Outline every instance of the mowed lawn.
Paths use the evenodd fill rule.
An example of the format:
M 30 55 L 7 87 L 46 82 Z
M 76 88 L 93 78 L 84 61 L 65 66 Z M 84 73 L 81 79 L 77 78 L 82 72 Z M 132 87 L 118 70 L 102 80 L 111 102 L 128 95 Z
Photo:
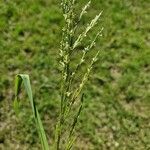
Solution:
M 100 57 L 94 68 L 86 87 L 84 90 L 85 96 L 86 94 L 84 109 L 80 117 L 80 121 L 76 130 L 77 140 L 73 149 L 86 150 L 150 150 L 150 0 L 92 0 L 91 7 L 80 24 L 81 31 L 91 19 L 103 9 L 103 13 L 100 22 L 89 35 L 89 40 L 95 35 L 95 31 L 104 26 L 103 36 L 99 39 L 95 49 L 101 49 Z M 32 86 L 34 93 L 36 102 L 43 120 L 45 129 L 50 143 L 54 143 L 54 130 L 59 110 L 59 92 L 60 84 L 59 51 L 59 45 L 61 38 L 61 29 L 63 25 L 63 19 L 59 0 L 13 0 L 9 1 L 1 0 L 0 3 L 0 150 L 41 150 L 40 145 L 31 114 L 30 107 L 24 92 L 21 98 L 22 102 L 25 107 L 21 107 L 21 113 L 19 118 L 16 117 L 12 107 L 14 95 L 14 78 L 17 73 L 25 73 L 29 74 L 32 81 Z M 80 10 L 87 0 L 76 0 L 80 2 L 77 6 L 77 15 Z M 84 42 L 81 47 L 86 46 Z

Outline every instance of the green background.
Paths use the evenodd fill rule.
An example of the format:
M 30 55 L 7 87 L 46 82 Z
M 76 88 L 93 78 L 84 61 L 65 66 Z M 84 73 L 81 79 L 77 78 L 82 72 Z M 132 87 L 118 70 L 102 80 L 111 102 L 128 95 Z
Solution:
M 91 7 L 88 12 L 83 18 L 80 27 L 84 27 L 92 18 L 102 10 L 103 12 L 100 22 L 90 34 L 89 38 L 92 38 L 94 34 L 99 28 L 104 27 L 103 36 L 98 41 L 95 49 L 101 49 L 100 57 L 94 68 L 84 92 L 86 96 L 84 110 L 82 114 L 76 131 L 78 136 L 74 149 L 93 150 L 118 150 L 146 150 L 150 149 L 150 33 L 150 0 L 92 0 Z M 14 96 L 14 78 L 17 73 L 25 73 L 29 74 L 32 81 L 32 86 L 36 100 L 50 143 L 53 142 L 55 124 L 59 109 L 59 87 L 60 74 L 58 50 L 61 37 L 61 29 L 63 25 L 63 19 L 60 7 L 60 1 L 56 0 L 14 0 L 8 1 L 0 0 L 0 149 L 5 150 L 33 150 L 40 149 L 40 145 L 37 136 L 32 117 L 29 117 L 31 112 L 28 102 L 24 95 L 20 97 L 25 107 L 21 107 L 21 117 L 17 119 L 12 108 L 12 103 Z M 88 0 L 80 0 L 77 6 L 77 13 L 81 8 Z

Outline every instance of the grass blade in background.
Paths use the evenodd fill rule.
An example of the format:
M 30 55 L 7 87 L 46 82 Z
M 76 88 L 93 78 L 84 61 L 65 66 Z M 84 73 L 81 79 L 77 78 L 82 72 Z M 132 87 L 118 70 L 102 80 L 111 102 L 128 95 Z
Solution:
M 38 110 L 33 99 L 32 91 L 31 87 L 30 80 L 29 76 L 25 74 L 19 74 L 16 76 L 15 87 L 15 93 L 14 108 L 16 113 L 18 114 L 19 112 L 19 105 L 18 96 L 20 92 L 22 82 L 24 84 L 25 90 L 27 93 L 31 106 L 33 114 L 37 129 L 39 135 L 43 150 L 49 150 L 49 147 L 45 132 L 42 124 Z

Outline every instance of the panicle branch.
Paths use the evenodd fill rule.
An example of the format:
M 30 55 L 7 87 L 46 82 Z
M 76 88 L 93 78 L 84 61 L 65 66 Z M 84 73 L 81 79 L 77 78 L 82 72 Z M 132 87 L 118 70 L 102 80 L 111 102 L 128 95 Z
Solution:
M 91 24 L 88 24 L 84 32 L 79 35 L 73 46 L 73 51 L 80 43 L 81 45 L 81 43 L 85 37 L 86 37 L 88 32 L 96 25 L 102 13 L 101 11 L 98 16 L 97 14 L 96 17 L 89 23 Z

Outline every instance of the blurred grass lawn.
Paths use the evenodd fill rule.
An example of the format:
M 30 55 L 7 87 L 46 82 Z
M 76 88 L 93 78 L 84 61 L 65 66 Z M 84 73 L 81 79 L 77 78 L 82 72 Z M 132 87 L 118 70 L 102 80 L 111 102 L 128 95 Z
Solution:
M 150 42 L 150 21 L 150 4 L 149 0 L 92 0 L 92 7 L 82 20 L 81 27 L 95 15 L 102 10 L 104 10 L 100 24 L 97 28 L 104 27 L 104 36 L 98 42 L 96 49 L 102 49 L 100 59 L 95 67 L 87 86 L 85 90 L 86 97 L 85 108 L 80 119 L 80 123 L 77 129 L 77 133 L 79 136 L 74 149 L 93 150 L 107 149 L 114 150 L 146 150 L 150 149 Z M 23 119 L 23 123 L 20 118 L 16 120 L 12 107 L 13 92 L 14 86 L 14 78 L 17 73 L 25 73 L 29 74 L 32 80 L 32 85 L 37 103 L 43 118 L 44 124 L 50 140 L 52 143 L 53 131 L 59 106 L 59 86 L 60 70 L 58 64 L 58 55 L 59 43 L 61 39 L 61 28 L 63 24 L 63 18 L 59 6 L 60 2 L 57 0 L 26 0 L 22 1 L 18 0 L 7 1 L 1 0 L 0 3 L 0 149 L 5 150 L 10 150 L 14 149 L 23 150 L 32 150 L 40 149 L 32 118 L 28 117 L 30 113 L 30 109 L 26 100 L 22 99 L 26 104 L 26 107 L 21 114 Z M 79 8 L 88 0 L 80 0 Z M 91 37 L 95 34 L 91 32 Z

